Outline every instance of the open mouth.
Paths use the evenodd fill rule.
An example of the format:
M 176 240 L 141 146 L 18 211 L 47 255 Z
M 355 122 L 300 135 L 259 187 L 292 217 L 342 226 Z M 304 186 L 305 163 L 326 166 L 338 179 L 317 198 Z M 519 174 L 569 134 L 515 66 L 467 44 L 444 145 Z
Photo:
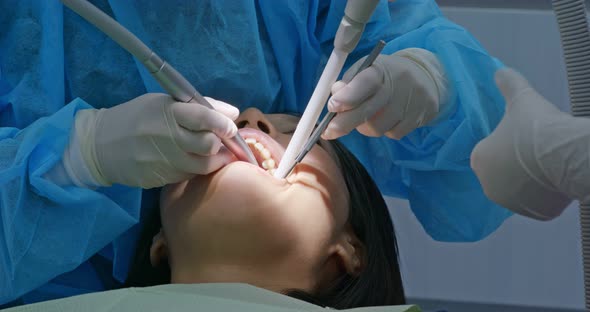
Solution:
M 270 174 L 273 175 L 277 168 L 284 152 L 284 148 L 278 143 L 264 132 L 248 128 L 243 128 L 238 131 L 252 151 L 258 163 L 258 165 Z

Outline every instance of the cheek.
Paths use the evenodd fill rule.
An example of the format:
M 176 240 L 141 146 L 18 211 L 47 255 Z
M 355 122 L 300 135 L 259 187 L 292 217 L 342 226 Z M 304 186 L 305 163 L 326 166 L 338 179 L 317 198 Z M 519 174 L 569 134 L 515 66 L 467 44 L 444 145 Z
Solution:
M 188 181 L 177 183 L 178 184 L 169 185 L 163 188 L 160 195 L 160 213 L 162 220 L 162 227 L 166 230 L 171 228 L 170 224 L 176 224 L 178 219 L 181 219 L 182 206 L 184 206 L 180 204 L 184 201 L 183 194 L 185 188 L 188 183 Z
M 340 170 L 329 154 L 318 147 L 315 147 L 306 159 L 307 165 L 313 167 L 312 175 L 308 175 L 304 178 L 314 180 L 316 185 L 320 185 L 322 190 L 335 218 L 340 225 L 345 224 L 348 218 L 349 195 L 347 186 Z
M 166 220 L 172 220 L 174 223 L 182 221 L 177 219 L 185 218 L 189 214 L 207 197 L 208 189 L 210 178 L 206 176 L 197 176 L 191 180 L 165 186 L 162 190 L 160 196 L 160 211 L 162 218 L 162 223 Z
M 339 229 L 339 225 L 331 205 L 325 199 L 322 193 L 314 189 L 311 189 L 305 186 L 294 185 L 290 191 L 292 191 L 289 197 L 288 203 L 281 209 L 282 218 L 289 221 L 286 228 L 304 244 L 310 244 L 317 246 L 330 242 Z
M 206 190 L 202 196 L 197 196 L 192 203 L 193 211 L 187 219 L 196 227 L 206 232 L 215 231 L 224 231 L 224 229 L 232 229 L 235 233 L 247 235 L 255 232 L 276 230 L 280 229 L 281 219 L 277 213 L 282 205 L 282 197 L 284 186 L 273 183 L 273 178 L 265 173 L 261 174 L 239 164 L 228 166 L 216 173 L 207 183 L 198 185 L 196 184 L 189 188 L 190 192 Z

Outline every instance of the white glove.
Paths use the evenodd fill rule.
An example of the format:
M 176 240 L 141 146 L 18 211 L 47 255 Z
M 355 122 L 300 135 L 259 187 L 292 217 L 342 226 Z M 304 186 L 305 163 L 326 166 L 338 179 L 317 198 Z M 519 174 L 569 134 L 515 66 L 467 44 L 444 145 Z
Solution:
M 220 168 L 231 160 L 231 153 L 222 148 L 220 138 L 228 138 L 236 135 L 237 129 L 232 120 L 238 117 L 239 111 L 231 105 L 208 98 L 217 111 L 212 110 L 200 104 L 175 102 L 169 95 L 152 93 L 143 95 L 123 104 L 107 109 L 91 109 L 79 111 L 75 118 L 75 124 L 69 146 L 64 155 L 63 165 L 71 180 L 79 186 L 106 186 L 116 183 L 134 187 L 151 188 L 186 180 L 196 174 L 207 174 Z
M 486 195 L 495 202 L 519 214 L 541 220 L 548 220 L 559 216 L 574 198 L 586 203 L 590 198 L 590 168 L 589 164 L 590 142 L 590 119 L 573 117 L 560 111 L 535 91 L 521 75 L 510 69 L 502 69 L 496 73 L 496 82 L 506 101 L 506 111 L 504 117 L 491 135 L 477 144 L 471 155 L 471 166 L 479 179 Z
M 328 105 L 329 111 L 338 113 L 331 122 L 323 134 L 323 139 L 334 139 L 344 135 L 356 128 L 363 135 L 376 137 L 384 135 L 394 139 L 400 139 L 418 127 L 426 124 L 436 118 L 441 110 L 441 105 L 446 102 L 447 90 L 447 82 L 442 66 L 434 54 L 424 49 L 413 48 L 399 51 L 391 55 L 380 55 L 375 61 L 372 66 L 362 71 L 347 85 L 341 81 L 336 82 L 332 87 L 332 98 Z M 355 63 L 344 75 L 347 79 L 352 75 L 365 59 L 363 58 Z

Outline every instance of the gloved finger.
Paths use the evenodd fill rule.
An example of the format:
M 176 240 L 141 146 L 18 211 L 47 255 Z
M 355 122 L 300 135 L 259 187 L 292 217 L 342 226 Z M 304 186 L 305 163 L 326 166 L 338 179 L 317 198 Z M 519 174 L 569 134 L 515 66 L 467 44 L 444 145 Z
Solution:
M 332 112 L 342 112 L 356 108 L 378 91 L 382 85 L 383 79 L 382 73 L 376 66 L 371 66 L 358 74 L 352 81 L 332 95 L 330 102 L 328 105 L 328 110 Z
M 347 85 L 345 82 L 341 81 L 337 81 L 332 85 L 331 90 L 331 94 L 334 94 L 340 90 Z
M 208 101 L 215 109 L 217 112 L 221 113 L 229 118 L 233 121 L 239 116 L 239 109 L 234 106 L 222 101 L 217 100 L 209 97 L 205 97 Z
M 198 155 L 187 153 L 181 157 L 175 159 L 175 167 L 187 173 L 205 175 L 215 171 L 219 169 L 233 160 L 233 154 L 223 147 L 222 147 L 217 154 L 209 156 Z
M 398 106 L 393 103 L 387 103 L 365 122 L 355 128 L 363 135 L 371 137 L 379 137 L 399 123 L 405 114 L 404 108 Z M 386 103 L 388 99 L 388 92 L 380 92 L 374 96 L 376 102 Z
M 360 133 L 367 136 L 378 137 L 383 135 L 397 125 L 402 120 L 406 117 L 409 105 L 413 95 L 413 92 L 405 92 L 408 90 L 397 90 L 401 86 L 395 85 L 393 92 L 384 88 L 376 95 L 375 99 L 380 102 L 383 107 L 376 112 L 371 118 L 357 128 Z M 391 92 L 396 95 L 394 96 L 392 101 L 389 97 Z
M 218 170 L 233 161 L 234 156 L 228 149 L 222 148 L 217 154 L 212 156 L 206 157 L 199 162 L 198 163 L 198 167 L 195 169 L 198 169 L 197 174 L 206 175 Z
M 373 96 L 356 108 L 339 113 L 332 120 L 322 135 L 322 139 L 331 140 L 347 134 L 354 129 L 368 120 L 386 104 L 387 96 L 387 92 L 379 92 Z
M 506 100 L 507 108 L 510 108 L 515 98 L 522 92 L 531 88 L 531 87 L 527 80 L 520 74 L 514 70 L 510 68 L 502 68 L 496 72 L 495 76 L 495 80 L 498 87 L 500 91 Z
M 229 138 L 234 136 L 237 132 L 237 128 L 231 119 L 220 113 L 214 110 L 198 104 L 192 103 L 185 103 L 177 102 L 172 104 L 172 109 L 174 117 L 178 124 L 186 129 L 196 132 L 203 131 L 211 131 L 221 138 Z
M 392 139 L 399 140 L 401 139 L 414 130 L 419 126 L 419 120 L 412 118 L 406 118 L 401 121 L 389 131 L 385 132 L 385 136 L 386 136 Z
M 384 135 L 394 127 L 399 124 L 400 120 L 390 120 L 386 118 L 382 118 L 382 116 L 373 119 L 357 127 L 358 132 L 366 136 L 371 137 L 380 137 Z
M 175 141 L 178 145 L 184 152 L 191 153 L 203 156 L 207 156 L 216 154 L 220 149 L 222 145 L 221 141 L 219 137 L 213 133 L 208 131 L 197 131 L 199 132 L 191 131 L 183 128 L 179 128 Z

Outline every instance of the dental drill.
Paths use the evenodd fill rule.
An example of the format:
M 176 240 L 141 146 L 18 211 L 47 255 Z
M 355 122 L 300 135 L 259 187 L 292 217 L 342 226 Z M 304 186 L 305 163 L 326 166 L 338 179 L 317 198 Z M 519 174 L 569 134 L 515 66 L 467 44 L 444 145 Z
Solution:
M 290 142 L 273 177 L 280 178 L 287 176 L 296 159 L 296 157 L 303 149 L 306 141 L 312 132 L 324 106 L 330 94 L 330 90 L 337 78 L 343 67 L 348 54 L 356 48 L 365 27 L 380 0 L 348 0 L 345 9 L 345 14 L 341 21 L 334 40 L 334 48 L 322 73 L 315 89 L 297 126 Z
M 139 60 L 156 80 L 164 90 L 176 100 L 187 103 L 192 102 L 200 104 L 210 109 L 215 109 L 192 85 L 189 81 L 177 71 L 169 64 L 163 60 L 134 35 L 112 18 L 85 0 L 61 0 L 65 5 L 99 29 Z M 242 160 L 258 166 L 256 159 L 252 152 L 242 137 L 237 132 L 234 137 L 221 140 L 228 150 L 232 152 L 239 160 Z

